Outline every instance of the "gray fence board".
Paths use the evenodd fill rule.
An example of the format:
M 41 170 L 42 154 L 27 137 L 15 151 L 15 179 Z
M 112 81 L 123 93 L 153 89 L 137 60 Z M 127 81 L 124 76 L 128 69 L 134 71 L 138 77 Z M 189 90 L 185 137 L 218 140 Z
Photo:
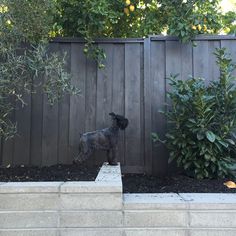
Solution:
M 125 88 L 125 63 L 124 65 L 125 57 L 125 50 L 124 45 L 120 44 L 117 44 L 112 47 L 114 47 L 113 52 L 113 57 L 112 61 L 113 61 L 112 86 L 112 109 L 111 109 L 114 113 L 124 115 L 125 113 L 125 92 L 124 94 Z M 119 160 L 123 166 L 125 159 L 125 131 L 120 132 L 118 147 L 118 156 Z
M 6 140 L 2 140 L 2 165 L 4 166 L 13 165 L 14 163 L 13 164 L 14 147 L 14 139 L 8 139 Z M 13 109 L 13 112 L 9 115 L 9 119 L 13 122 L 15 122 L 15 112 Z M 14 107 L 15 102 L 13 98 L 10 99 Z
M 143 82 L 144 96 L 143 94 L 144 102 L 143 100 L 144 106 L 144 136 L 143 134 L 144 139 L 143 144 L 144 142 L 145 150 L 145 154 L 144 152 L 145 160 L 145 170 L 148 174 L 152 172 L 152 162 L 153 164 L 152 157 L 152 141 L 151 137 L 152 125 L 152 111 L 151 113 L 152 105 L 152 95 L 151 74 L 151 43 L 150 38 L 146 38 L 144 42 L 144 61 L 143 66 L 144 64 L 144 77 Z
M 125 106 L 125 114 L 129 119 L 130 123 L 128 128 L 125 133 L 126 137 L 126 154 L 125 165 L 136 165 L 141 163 L 141 148 L 140 150 L 141 142 L 141 130 L 140 107 L 140 98 L 141 100 L 140 87 L 141 83 L 140 78 L 140 46 L 139 42 L 134 44 L 126 44 L 125 47 Z
M 102 70 L 98 68 L 97 71 L 97 87 L 96 108 L 96 129 L 100 129 L 105 128 L 111 125 L 111 120 L 109 114 L 111 112 L 112 108 L 112 67 L 113 49 L 113 45 L 111 44 L 106 44 L 102 45 L 98 45 L 99 47 L 103 49 L 106 55 L 106 60 L 104 63 L 105 67 L 106 68 Z M 98 152 L 95 157 L 96 162 L 97 164 L 101 164 L 102 162 L 106 161 L 106 154 L 102 152 Z
M 59 100 L 58 109 L 58 163 L 64 163 L 66 164 L 71 163 L 71 159 L 68 158 L 69 146 L 69 125 L 70 105 L 70 97 L 67 93 L 60 102 Z M 67 62 L 65 66 L 66 71 L 70 73 L 71 55 L 71 44 L 67 44 L 61 43 L 59 46 L 59 50 L 62 55 L 66 55 L 66 62 Z
M 208 76 L 208 41 L 202 41 L 204 42 L 196 41 L 197 46 L 193 48 L 193 67 L 194 65 L 193 71 L 193 75 L 194 77 L 207 78 Z
M 44 95 L 43 98 L 43 117 L 42 138 L 42 165 L 52 165 L 56 163 L 58 163 L 58 113 L 58 103 L 56 103 L 52 106 L 50 105 L 46 95 Z M 51 51 L 58 51 L 60 46 L 56 43 L 55 43 L 51 45 Z
M 69 133 L 69 137 L 70 155 L 69 155 L 71 159 L 77 155 L 78 155 L 78 141 L 81 134 L 85 132 L 85 117 L 86 85 L 86 58 L 83 52 L 83 44 L 78 44 L 72 43 L 71 48 L 71 66 L 72 80 L 72 84 L 80 88 L 81 92 L 79 96 L 70 96 L 70 112 Z
M 152 132 L 157 133 L 162 140 L 165 139 L 166 127 L 166 120 L 164 114 L 160 113 L 160 110 L 165 110 L 166 94 L 166 82 L 165 59 L 165 41 L 156 41 L 151 44 L 151 85 L 152 90 L 151 91 L 151 124 Z M 165 146 L 162 144 L 156 144 L 152 143 L 152 150 L 153 172 L 156 174 L 161 174 L 167 171 L 167 154 Z M 156 59 L 158 55 L 158 61 Z
M 186 80 L 191 76 L 193 76 L 193 56 L 193 50 L 192 43 L 184 43 L 186 44 L 181 44 L 181 78 L 182 80 Z
M 207 57 L 208 55 L 208 82 L 207 80 L 208 84 L 210 81 L 217 80 L 219 79 L 220 73 L 219 69 L 216 63 L 216 56 L 214 54 L 216 48 L 220 48 L 220 41 L 209 41 L 208 44 L 208 49 L 209 49 L 208 53 Z
M 33 92 L 31 98 L 31 140 L 30 157 L 30 161 L 31 165 L 36 166 L 40 166 L 42 161 L 42 127 L 43 121 L 42 123 L 43 113 L 43 98 L 42 89 L 40 85 L 41 82 L 39 78 L 34 81 L 33 88 Z
M 67 38 L 55 39 L 51 46 L 51 50 L 69 52 L 67 64 L 67 68 L 72 74 L 72 84 L 77 85 L 81 90 L 81 94 L 77 96 L 67 96 L 59 103 L 51 107 L 48 103 L 46 96 L 41 93 L 41 88 L 36 88 L 37 92 L 31 95 L 31 105 L 23 110 L 16 110 L 12 115 L 12 119 L 16 119 L 19 126 L 19 136 L 2 144 L 0 152 L 1 165 L 16 164 L 47 165 L 59 163 L 71 163 L 74 156 L 78 154 L 78 142 L 81 134 L 86 131 L 91 131 L 109 126 L 111 122 L 108 113 L 112 111 L 124 115 L 129 119 L 130 123 L 126 130 L 120 132 L 119 147 L 119 159 L 122 165 L 122 171 L 132 173 L 153 173 L 157 175 L 163 175 L 172 168 L 167 164 L 168 154 L 164 145 L 154 145 L 150 136 L 151 132 L 157 132 L 163 140 L 167 129 L 166 117 L 158 111 L 164 108 L 164 104 L 168 101 L 165 93 L 171 89 L 166 79 L 171 74 L 180 74 L 179 79 L 186 80 L 190 74 L 199 77 L 205 77 L 206 83 L 219 78 L 219 70 L 215 62 L 215 57 L 213 53 L 216 47 L 226 47 L 231 53 L 236 62 L 236 37 L 230 36 L 199 36 L 195 38 L 196 47 L 192 47 L 192 43 L 182 44 L 174 37 L 153 36 L 145 39 L 100 39 L 95 42 L 106 51 L 106 68 L 102 70 L 98 69 L 96 62 L 83 54 L 84 40 Z M 105 153 L 98 152 L 90 160 L 90 164 L 99 163 L 107 159 Z
M 87 59 L 86 84 L 86 91 L 85 89 L 86 95 L 86 101 L 85 108 L 86 106 L 85 115 L 85 130 L 87 131 L 91 131 L 95 129 L 96 129 L 96 107 L 97 87 L 97 68 L 96 64 L 93 60 L 89 59 Z
M 20 102 L 17 103 L 15 113 L 15 118 L 17 122 L 17 134 L 15 137 L 14 142 L 14 146 L 13 163 L 17 165 L 29 165 L 30 163 L 30 146 L 31 138 L 30 134 L 31 120 L 31 95 L 26 93 L 23 97 L 23 98 L 26 104 L 22 108 L 22 103 Z

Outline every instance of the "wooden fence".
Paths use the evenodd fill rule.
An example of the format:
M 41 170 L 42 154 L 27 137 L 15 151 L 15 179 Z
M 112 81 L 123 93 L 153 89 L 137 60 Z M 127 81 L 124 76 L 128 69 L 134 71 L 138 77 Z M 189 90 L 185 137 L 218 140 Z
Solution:
M 170 89 L 166 79 L 171 74 L 180 74 L 179 79 L 186 80 L 189 76 L 204 77 L 207 83 L 211 80 L 216 80 L 219 76 L 219 71 L 216 65 L 213 53 L 215 48 L 227 47 L 236 62 L 236 37 L 230 36 L 200 36 L 195 39 L 196 47 L 192 47 L 192 43 L 182 44 L 174 37 L 155 36 L 144 39 L 113 39 L 97 40 L 98 45 L 104 49 L 107 57 L 105 70 L 98 69 L 95 62 L 87 58 L 83 53 L 84 41 L 76 38 L 57 38 L 50 45 L 55 50 L 67 52 L 68 57 L 67 68 L 73 75 L 72 83 L 80 88 L 82 92 L 80 96 L 66 96 L 60 103 L 53 106 L 48 105 L 47 98 L 40 92 L 26 97 L 28 106 L 22 108 L 17 106 L 12 118 L 17 122 L 18 134 L 15 138 L 7 141 L 1 141 L 0 152 L 0 161 L 3 166 L 10 165 L 36 165 L 41 166 L 59 163 L 70 163 L 78 151 L 78 141 L 81 133 L 106 127 L 111 123 L 108 113 L 112 111 L 124 115 L 129 119 L 130 123 L 125 132 L 121 131 L 119 147 L 119 156 L 124 172 L 135 173 L 151 173 L 162 175 L 166 173 L 168 168 L 167 161 L 167 151 L 163 145 L 153 146 L 150 136 L 151 132 L 158 132 L 163 139 L 166 129 L 166 121 L 164 116 L 158 112 L 166 101 L 166 92 Z M 105 155 L 100 153 L 93 157 L 96 164 L 105 161 Z

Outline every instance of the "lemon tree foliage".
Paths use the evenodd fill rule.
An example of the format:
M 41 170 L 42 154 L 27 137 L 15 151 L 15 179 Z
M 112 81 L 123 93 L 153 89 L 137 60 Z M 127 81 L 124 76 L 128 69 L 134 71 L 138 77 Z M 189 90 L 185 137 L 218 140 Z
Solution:
M 224 26 L 223 31 L 224 32 L 228 34 L 232 34 L 236 35 L 236 10 L 234 11 L 230 11 L 224 14 L 224 16 L 222 20 L 222 22 Z M 236 6 L 236 3 L 235 4 Z
M 25 105 L 24 96 L 28 93 L 35 92 L 36 86 L 42 86 L 45 93 L 47 94 L 49 102 L 52 104 L 63 96 L 64 93 L 76 93 L 79 91 L 70 84 L 70 75 L 64 70 L 65 58 L 55 53 L 47 54 L 48 34 L 53 23 L 52 13 L 50 9 L 55 9 L 50 0 L 1 0 L 0 5 L 0 94 L 0 136 L 6 138 L 12 137 L 15 133 L 17 128 L 10 118 L 11 112 L 13 111 L 15 103 L 21 103 L 23 107 Z M 41 84 L 38 79 L 43 77 L 45 81 Z
M 144 37 L 151 34 L 159 34 L 166 30 L 168 34 L 177 36 L 183 41 L 189 41 L 195 34 L 212 33 L 217 32 L 221 27 L 222 21 L 218 6 L 219 0 L 118 0 L 114 1 L 106 0 L 57 0 L 57 10 L 56 25 L 61 33 L 66 36 L 79 36 L 87 38 L 108 37 Z
M 176 160 L 178 165 L 184 169 L 186 173 L 200 179 L 205 178 L 226 177 L 234 173 L 232 168 L 236 162 L 236 137 L 235 133 L 236 127 L 236 88 L 235 81 L 236 77 L 232 73 L 236 68 L 229 55 L 225 51 L 225 49 L 218 49 L 215 53 L 221 74 L 219 79 L 206 86 L 203 79 L 197 78 L 191 78 L 185 81 L 177 80 L 176 76 L 171 76 L 170 83 L 172 90 L 168 95 L 172 104 L 171 109 L 167 110 L 166 115 L 170 126 L 164 142 L 169 150 L 170 154 L 169 161 Z M 161 141 L 156 134 L 153 134 L 154 141 Z

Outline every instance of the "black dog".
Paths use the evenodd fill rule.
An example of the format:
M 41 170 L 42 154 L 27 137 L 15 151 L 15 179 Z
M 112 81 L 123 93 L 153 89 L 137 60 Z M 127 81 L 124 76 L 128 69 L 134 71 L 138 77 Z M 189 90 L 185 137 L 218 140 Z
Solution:
M 94 151 L 95 150 L 105 150 L 107 153 L 107 160 L 110 165 L 117 165 L 117 149 L 118 139 L 119 129 L 123 130 L 127 127 L 129 122 L 128 119 L 120 115 L 118 115 L 112 112 L 113 113 L 109 113 L 112 119 L 112 123 L 111 127 L 100 130 L 89 132 L 82 134 L 82 135 L 79 142 L 79 154 L 77 158 L 75 158 L 75 162 L 79 162 L 84 160 L 88 158 Z

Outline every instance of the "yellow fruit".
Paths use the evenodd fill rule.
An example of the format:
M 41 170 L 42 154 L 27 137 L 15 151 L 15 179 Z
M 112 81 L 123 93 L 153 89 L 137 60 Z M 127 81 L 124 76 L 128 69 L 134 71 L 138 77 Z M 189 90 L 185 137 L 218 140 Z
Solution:
M 202 27 L 199 23 L 199 25 L 197 27 L 200 32 L 202 28 Z
M 124 8 L 124 12 L 127 16 L 129 13 L 129 9 L 128 8 Z
M 129 8 L 132 13 L 135 9 L 134 5 L 130 5 Z
M 8 7 L 3 5 L 0 5 L 0 13 L 4 13 L 8 11 Z
M 230 32 L 230 28 L 228 27 L 227 26 L 224 30 L 225 33 L 229 33 Z
M 203 30 L 206 31 L 207 31 L 207 26 L 205 25 L 203 25 Z
M 130 5 L 131 1 L 130 3 L 130 0 L 126 0 L 126 4 L 127 6 Z
M 192 29 L 195 30 L 197 29 L 195 25 L 192 25 Z
M 228 181 L 223 184 L 229 188 L 236 188 L 236 186 L 235 182 L 232 181 Z

